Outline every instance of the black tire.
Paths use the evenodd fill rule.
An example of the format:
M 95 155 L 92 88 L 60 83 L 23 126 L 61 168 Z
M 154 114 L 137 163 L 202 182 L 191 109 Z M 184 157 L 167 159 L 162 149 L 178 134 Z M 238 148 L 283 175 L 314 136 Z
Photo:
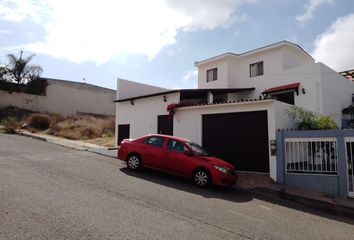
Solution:
M 205 169 L 196 169 L 193 173 L 193 180 L 194 184 L 195 184 L 199 187 L 205 187 L 210 186 L 211 182 L 211 176 L 209 172 Z
M 141 165 L 141 160 L 139 156 L 135 154 L 132 154 L 128 156 L 126 162 L 127 164 L 127 168 L 131 170 L 136 170 L 140 169 Z

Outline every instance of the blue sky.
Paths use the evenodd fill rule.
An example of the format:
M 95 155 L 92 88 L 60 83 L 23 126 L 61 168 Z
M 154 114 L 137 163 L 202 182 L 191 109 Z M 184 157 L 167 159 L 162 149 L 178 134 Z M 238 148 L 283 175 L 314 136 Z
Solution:
M 194 88 L 197 84 L 194 62 L 227 52 L 240 53 L 283 40 L 287 40 L 298 44 L 311 54 L 316 60 L 324 63 L 337 71 L 354 69 L 354 0 L 348 0 L 148 0 L 89 0 L 0 0 L 0 64 L 6 63 L 6 53 L 18 53 L 23 49 L 25 55 L 36 53 L 33 63 L 41 65 L 45 71 L 41 76 L 82 82 L 84 77 L 87 83 L 115 89 L 117 77 L 167 88 Z

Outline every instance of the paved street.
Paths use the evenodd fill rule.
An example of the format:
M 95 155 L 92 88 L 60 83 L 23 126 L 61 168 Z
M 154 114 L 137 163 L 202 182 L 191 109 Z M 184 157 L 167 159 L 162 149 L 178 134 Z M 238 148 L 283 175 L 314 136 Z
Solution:
M 134 173 L 127 171 L 124 164 L 112 158 L 85 151 L 79 151 L 21 136 L 0 134 L 0 239 L 177 239 L 354 239 L 354 221 L 346 218 L 334 216 L 289 202 L 265 196 L 230 189 L 216 188 L 205 190 L 195 187 L 186 180 L 150 171 Z

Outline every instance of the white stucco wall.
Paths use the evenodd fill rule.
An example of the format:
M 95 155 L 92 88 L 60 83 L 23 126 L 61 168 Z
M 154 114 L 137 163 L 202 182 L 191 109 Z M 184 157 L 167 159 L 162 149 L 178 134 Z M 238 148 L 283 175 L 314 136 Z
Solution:
M 322 74 L 322 83 L 321 88 L 322 86 L 323 100 L 323 113 L 329 116 L 341 127 L 342 112 L 341 114 L 342 109 L 347 107 L 352 104 L 353 82 L 342 76 L 325 65 L 320 62 L 320 66 Z
M 278 101 L 274 101 L 275 109 L 276 127 L 277 131 L 279 128 L 280 130 L 285 129 L 296 129 L 296 122 L 290 120 L 286 113 L 286 109 L 290 108 L 292 105 L 282 102 Z
M 314 63 L 314 60 L 309 56 L 308 55 L 301 52 L 293 47 L 289 46 L 283 46 L 281 50 L 282 52 L 282 67 L 283 69 L 287 69 L 297 67 L 302 65 Z
M 314 112 L 328 115 L 334 119 L 336 123 L 340 126 L 342 117 L 341 110 L 351 104 L 351 96 L 354 84 L 349 81 L 321 63 L 315 63 L 313 59 L 308 55 L 291 46 L 285 45 L 267 50 L 239 56 L 231 56 L 217 60 L 215 64 L 211 61 L 204 64 L 199 65 L 199 74 L 203 75 L 199 79 L 198 85 L 204 87 L 206 83 L 206 69 L 211 69 L 215 67 L 221 68 L 221 72 L 227 69 L 227 76 L 222 75 L 218 84 L 219 79 L 212 84 L 219 87 L 226 86 L 233 88 L 244 88 L 255 87 L 255 90 L 236 94 L 228 94 L 228 100 L 235 101 L 242 99 L 258 99 L 266 89 L 298 82 L 300 83 L 298 95 L 294 93 L 295 105 L 310 110 Z M 253 63 L 263 61 L 264 67 L 264 75 L 253 77 L 249 77 L 249 65 Z
M 157 133 L 157 122 L 158 124 L 157 115 L 165 115 L 169 114 L 167 110 L 167 106 L 172 103 L 178 103 L 180 98 L 179 92 L 161 95 L 139 99 L 134 99 L 134 105 L 132 105 L 130 101 L 117 102 L 116 107 L 116 127 L 119 124 L 130 124 L 130 138 L 135 138 L 140 137 L 147 134 L 153 134 Z M 165 103 L 162 96 L 166 96 L 166 101 Z M 118 136 L 116 133 L 116 144 L 117 142 Z
M 199 144 L 202 144 L 202 115 L 207 114 L 227 113 L 236 112 L 258 111 L 265 110 L 267 111 L 268 125 L 268 136 L 269 140 L 276 139 L 276 108 L 274 100 L 265 100 L 263 101 L 249 102 L 222 104 L 211 105 L 190 107 L 184 108 L 179 108 L 176 112 L 174 116 L 174 135 L 186 138 L 191 140 Z M 270 176 L 275 180 L 276 178 L 276 157 L 269 155 Z M 270 148 L 269 153 L 270 155 Z
M 48 84 L 46 94 L 46 96 L 41 96 L 14 92 L 10 93 L 0 90 L 0 107 L 14 106 L 16 107 L 34 111 L 56 113 L 66 115 L 74 114 L 78 112 L 108 115 L 115 115 L 115 106 L 114 102 L 116 95 L 116 91 L 87 84 L 57 80 L 48 80 Z
M 228 56 L 226 60 L 222 60 L 213 61 L 212 63 L 208 64 L 207 64 L 202 65 L 204 66 L 198 67 L 198 88 L 200 89 L 215 88 L 227 88 L 229 87 L 228 78 L 229 77 L 228 72 L 228 61 L 229 57 Z M 212 68 L 217 68 L 217 80 L 215 81 L 207 82 L 207 78 L 206 76 L 207 70 L 214 69 Z
M 123 99 L 130 98 L 138 96 L 151 94 L 161 92 L 167 91 L 167 89 L 162 88 L 140 83 L 135 82 L 122 79 L 117 79 L 117 99 Z

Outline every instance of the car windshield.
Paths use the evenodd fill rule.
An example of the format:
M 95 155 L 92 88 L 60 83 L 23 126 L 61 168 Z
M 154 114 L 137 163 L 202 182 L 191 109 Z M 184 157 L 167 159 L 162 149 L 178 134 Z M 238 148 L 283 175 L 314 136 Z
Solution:
M 211 156 L 210 153 L 209 153 L 199 145 L 197 143 L 191 142 L 186 142 L 186 143 L 197 155 L 204 156 Z

